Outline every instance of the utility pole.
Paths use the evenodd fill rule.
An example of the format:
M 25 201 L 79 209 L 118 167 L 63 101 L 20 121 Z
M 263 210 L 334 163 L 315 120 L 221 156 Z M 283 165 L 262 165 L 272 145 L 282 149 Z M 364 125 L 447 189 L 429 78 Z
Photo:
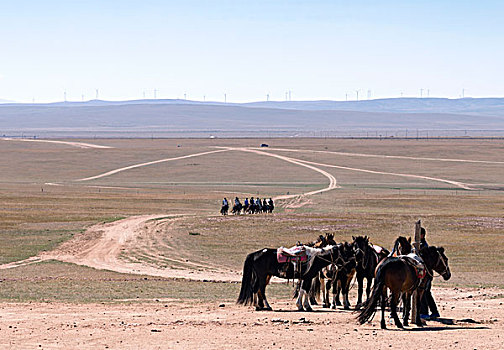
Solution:
M 224 103 L 227 103 L 227 95 L 225 92 L 224 97 Z
M 421 99 L 423 96 L 423 90 L 425 89 L 421 88 L 420 90 L 421 94 Z
M 359 90 L 354 91 L 356 92 L 356 101 L 359 101 Z

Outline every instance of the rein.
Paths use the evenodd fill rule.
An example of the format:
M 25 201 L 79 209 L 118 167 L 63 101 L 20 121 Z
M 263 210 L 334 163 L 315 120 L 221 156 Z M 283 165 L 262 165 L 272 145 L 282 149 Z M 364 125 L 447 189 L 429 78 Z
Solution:
M 438 255 L 438 264 L 440 260 L 441 261 L 444 267 L 444 269 L 442 273 L 438 273 L 438 275 L 436 276 L 434 276 L 434 268 L 431 274 L 429 271 L 429 269 L 426 269 L 427 273 L 433 278 L 443 277 L 441 276 L 448 272 L 449 268 L 445 262 L 441 255 L 442 254 L 438 252 L 440 251 L 437 251 Z

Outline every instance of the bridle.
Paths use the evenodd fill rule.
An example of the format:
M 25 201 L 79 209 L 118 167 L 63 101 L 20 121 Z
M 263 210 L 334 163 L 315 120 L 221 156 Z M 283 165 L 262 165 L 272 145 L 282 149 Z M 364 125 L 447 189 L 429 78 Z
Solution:
M 436 267 L 439 263 L 439 261 L 441 261 L 443 265 L 444 269 L 440 274 L 438 271 L 439 275 L 438 276 L 434 276 L 434 269 L 432 269 L 432 273 L 428 270 L 430 269 L 426 269 L 427 273 L 433 278 L 436 278 L 442 276 L 448 272 L 449 272 L 449 268 L 445 261 L 444 260 L 442 254 L 436 248 L 436 251 L 438 255 L 438 261 L 436 265 Z

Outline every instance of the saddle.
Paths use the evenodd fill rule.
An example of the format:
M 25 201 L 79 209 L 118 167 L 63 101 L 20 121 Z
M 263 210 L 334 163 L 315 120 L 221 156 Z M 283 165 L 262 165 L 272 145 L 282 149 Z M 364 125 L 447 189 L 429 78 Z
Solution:
M 381 254 L 383 252 L 384 248 L 380 246 L 373 244 L 371 244 L 371 246 L 373 249 L 377 254 Z
M 306 248 L 303 246 L 296 246 L 289 248 L 281 247 L 277 249 L 277 260 L 279 263 L 292 262 L 290 261 L 298 262 L 302 262 L 307 260 Z
M 417 278 L 422 279 L 426 276 L 426 268 L 424 263 L 421 257 L 414 253 L 409 253 L 411 254 L 397 256 L 404 261 L 415 269 Z

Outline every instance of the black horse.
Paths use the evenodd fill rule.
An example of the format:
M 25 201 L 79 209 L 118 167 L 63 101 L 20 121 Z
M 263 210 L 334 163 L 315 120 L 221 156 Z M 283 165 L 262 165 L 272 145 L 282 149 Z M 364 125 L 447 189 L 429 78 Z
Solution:
M 345 242 L 340 245 L 341 258 L 342 263 L 337 266 L 330 265 L 321 271 L 321 282 L 323 295 L 323 307 L 330 307 L 329 294 L 330 289 L 332 288 L 333 297 L 332 308 L 336 310 L 336 306 L 341 306 L 339 295 L 342 294 L 345 309 L 349 309 L 350 304 L 348 299 L 348 295 L 350 288 L 350 284 L 355 274 L 355 266 L 356 268 L 355 256 L 351 244 Z M 322 280 L 327 280 L 324 284 Z
M 272 276 L 288 279 L 293 279 L 297 278 L 302 280 L 300 290 L 296 304 L 299 310 L 311 311 L 307 293 L 310 289 L 313 279 L 321 269 L 331 264 L 335 264 L 339 257 L 339 251 L 337 246 L 329 246 L 322 248 L 313 248 L 305 246 L 308 257 L 307 261 L 302 262 L 299 270 L 291 262 L 279 263 L 277 259 L 277 249 L 266 248 L 249 254 L 244 263 L 242 282 L 241 288 L 237 303 L 246 305 L 253 304 L 256 306 L 256 310 L 272 310 L 266 299 L 265 290 Z
M 362 305 L 363 283 L 364 279 L 366 279 L 366 297 L 369 298 L 370 293 L 373 280 L 375 276 L 375 271 L 380 261 L 390 253 L 386 249 L 382 248 L 380 254 L 378 254 L 373 245 L 369 242 L 369 238 L 366 236 L 360 236 L 354 237 L 353 235 L 353 241 L 352 245 L 354 250 L 356 262 L 356 276 L 358 284 L 358 298 L 356 307 L 358 308 Z
M 236 205 L 235 203 L 232 209 L 232 214 L 236 215 L 240 214 L 243 207 L 244 206 L 240 203 L 237 203 Z
M 390 303 L 391 314 L 398 328 L 404 328 L 398 317 L 396 308 L 401 294 L 403 295 L 403 302 L 405 310 L 403 317 L 404 325 L 408 325 L 409 312 L 411 307 L 410 302 L 412 292 L 418 289 L 417 296 L 417 310 L 415 324 L 422 327 L 419 307 L 423 292 L 427 279 L 418 276 L 418 272 L 414 265 L 409 262 L 407 258 L 401 257 L 388 257 L 380 265 L 377 270 L 374 288 L 371 297 L 364 303 L 363 308 L 358 317 L 358 321 L 362 324 L 369 320 L 374 316 L 378 302 L 380 301 L 382 313 L 381 328 L 385 330 L 386 326 L 385 318 L 386 290 L 388 287 L 392 293 Z M 426 272 L 429 276 L 433 276 L 433 271 L 438 272 L 446 281 L 452 276 L 448 264 L 448 258 L 445 256 L 443 247 L 438 247 L 430 246 L 420 250 L 419 254 L 423 261 L 425 266 Z
M 224 205 L 222 206 L 220 211 L 221 215 L 226 215 L 228 214 L 229 206 L 230 205 Z

